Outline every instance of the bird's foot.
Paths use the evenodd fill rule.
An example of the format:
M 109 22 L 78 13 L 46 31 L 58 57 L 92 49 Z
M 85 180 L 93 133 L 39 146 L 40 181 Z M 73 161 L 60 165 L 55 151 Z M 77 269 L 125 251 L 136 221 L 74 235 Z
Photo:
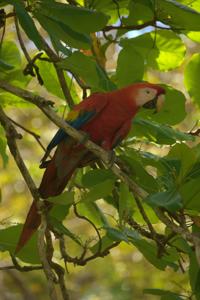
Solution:
M 80 140 L 78 144 L 80 145 L 84 145 L 90 138 L 90 135 L 86 132 L 79 130 L 79 131 L 82 135 L 82 139 Z
M 47 168 L 47 167 L 51 160 L 47 160 L 49 161 L 41 161 L 41 162 L 39 166 L 40 169 Z
M 40 169 L 45 168 L 46 168 L 48 163 L 50 162 L 45 160 L 48 158 L 48 157 L 50 153 L 49 149 L 48 151 L 47 149 L 46 151 L 40 162 L 40 164 L 39 168 L 42 168 Z
M 106 163 L 108 168 L 112 168 L 112 166 L 113 166 L 115 162 L 116 156 L 115 152 L 112 150 L 111 150 L 107 152 L 108 154 L 107 159 L 107 163 Z

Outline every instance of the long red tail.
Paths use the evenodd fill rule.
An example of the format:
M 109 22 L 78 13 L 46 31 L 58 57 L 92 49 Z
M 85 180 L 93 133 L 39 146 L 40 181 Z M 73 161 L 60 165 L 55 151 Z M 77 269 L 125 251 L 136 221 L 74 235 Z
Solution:
M 84 147 L 75 145 L 73 140 L 64 141 L 58 146 L 53 158 L 48 164 L 43 176 L 39 189 L 39 193 L 43 199 L 47 199 L 49 197 L 59 195 L 63 190 L 67 184 L 73 173 L 76 168 L 80 165 L 82 165 L 82 159 L 84 159 L 84 156 L 87 156 L 87 151 Z M 15 253 L 19 252 L 21 249 L 28 241 L 34 233 L 35 233 L 41 222 L 41 218 L 37 210 L 36 204 L 37 203 L 33 202 L 29 211 L 16 248 Z M 47 203 L 49 210 L 52 206 Z

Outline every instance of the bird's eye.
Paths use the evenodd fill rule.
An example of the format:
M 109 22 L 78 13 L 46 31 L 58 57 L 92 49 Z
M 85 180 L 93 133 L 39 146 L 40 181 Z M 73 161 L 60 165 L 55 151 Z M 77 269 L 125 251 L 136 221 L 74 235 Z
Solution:
M 145 91 L 147 92 L 145 93 L 150 94 L 150 91 L 148 90 Z

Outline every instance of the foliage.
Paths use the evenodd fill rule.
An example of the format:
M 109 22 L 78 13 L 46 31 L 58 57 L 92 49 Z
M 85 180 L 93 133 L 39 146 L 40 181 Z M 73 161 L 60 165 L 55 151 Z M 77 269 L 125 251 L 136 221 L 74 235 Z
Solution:
M 132 128 L 128 136 L 115 151 L 121 168 L 132 182 L 145 192 L 145 197 L 137 197 L 128 181 L 124 182 L 102 164 L 91 165 L 78 170 L 63 193 L 47 200 L 54 205 L 47 217 L 49 228 L 60 243 L 54 242 L 55 253 L 54 260 L 59 250 L 65 262 L 81 266 L 98 257 L 106 257 L 111 249 L 123 244 L 137 249 L 154 268 L 164 271 L 168 268 L 177 273 L 181 270 L 188 274 L 191 289 L 185 293 L 185 288 L 173 291 L 149 287 L 147 281 L 144 292 L 158 297 L 162 300 L 173 299 L 200 299 L 199 279 L 200 275 L 200 255 L 199 238 L 200 184 L 200 156 L 198 123 L 200 100 L 199 82 L 200 66 L 199 42 L 200 38 L 200 0 L 189 1 L 185 0 L 80 0 L 66 1 L 42 0 L 38 1 L 12 0 L 4 1 L 0 0 L 0 27 L 1 31 L 0 52 L 0 79 L 18 87 L 33 91 L 35 95 L 40 94 L 55 102 L 55 110 L 62 118 L 73 104 L 79 103 L 87 94 L 95 92 L 108 92 L 138 81 L 149 81 L 161 84 L 166 90 L 166 100 L 161 110 L 157 113 L 142 109 L 134 119 Z M 34 121 L 35 106 L 16 93 L 1 88 L 0 93 L 0 105 L 14 120 L 13 125 L 24 133 L 25 144 L 18 142 L 19 151 L 25 153 L 25 160 L 30 167 L 30 173 L 35 178 L 42 177 L 31 158 L 32 152 L 27 159 L 24 148 L 28 148 L 27 135 L 31 134 L 41 146 L 40 137 L 32 129 L 31 121 Z M 2 219 L 2 227 L 0 231 L 0 252 L 8 251 L 11 256 L 15 255 L 14 251 L 22 225 L 5 224 Z M 22 264 L 27 262 L 31 267 L 42 262 L 37 249 L 37 238 L 35 234 L 25 248 L 16 256 Z M 4 172 L 9 172 L 13 162 L 7 150 L 7 142 L 4 125 L 0 129 L 0 155 Z M 71 220 L 86 222 L 93 232 L 77 232 L 69 227 Z M 23 122 L 23 112 L 30 116 L 25 129 Z M 108 57 L 109 49 L 113 49 L 118 59 Z M 178 83 L 172 79 L 180 73 L 184 78 Z M 15 42 L 8 32 L 15 26 Z M 72 245 L 72 251 L 66 252 L 65 245 Z M 40 112 L 38 118 L 43 119 L 44 113 Z M 63 268 L 63 261 L 56 260 Z M 0 200 L 4 201 L 4 189 Z M 130 294 L 126 300 L 132 299 Z

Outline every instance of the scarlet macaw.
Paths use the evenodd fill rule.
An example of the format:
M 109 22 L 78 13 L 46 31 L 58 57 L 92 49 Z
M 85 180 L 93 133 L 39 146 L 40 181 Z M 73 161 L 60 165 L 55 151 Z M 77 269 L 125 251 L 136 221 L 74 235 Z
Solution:
M 158 85 L 147 83 L 136 83 L 127 87 L 117 90 L 105 93 L 99 93 L 93 94 L 77 105 L 73 109 L 68 115 L 66 120 L 71 126 L 88 134 L 91 140 L 105 149 L 110 151 L 120 143 L 127 135 L 131 127 L 132 120 L 140 107 L 151 108 L 156 108 L 158 99 L 162 101 L 165 90 Z M 39 189 L 40 196 L 44 199 L 49 197 L 58 195 L 62 192 L 73 173 L 76 168 L 87 166 L 90 162 L 95 160 L 95 156 L 86 148 L 66 134 L 64 130 L 59 129 L 47 147 L 47 151 L 42 160 L 42 166 L 46 167 Z M 41 221 L 40 216 L 37 211 L 36 203 L 33 202 L 28 214 L 18 243 L 15 251 L 18 252 L 30 238 L 37 229 Z M 51 161 L 46 162 L 46 159 L 51 150 L 57 146 L 57 148 Z

